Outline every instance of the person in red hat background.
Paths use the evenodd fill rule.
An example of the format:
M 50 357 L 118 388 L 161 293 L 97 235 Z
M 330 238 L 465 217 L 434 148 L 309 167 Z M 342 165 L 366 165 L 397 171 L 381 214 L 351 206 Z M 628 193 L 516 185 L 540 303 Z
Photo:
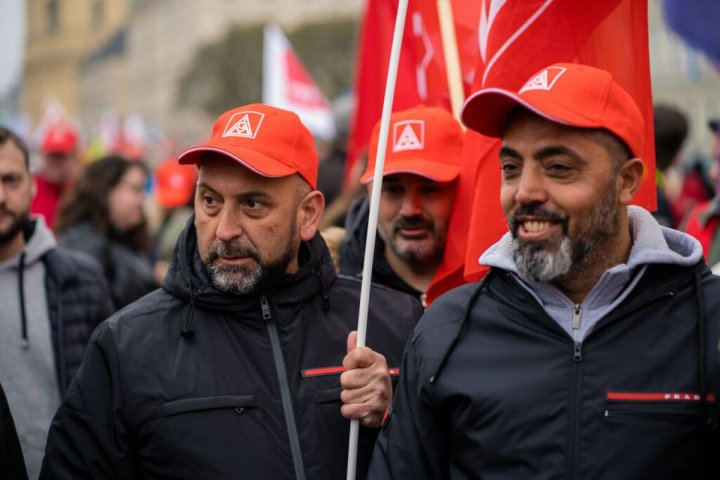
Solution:
M 369 308 L 367 347 L 356 347 L 355 326 L 359 309 L 360 281 L 338 276 L 317 228 L 325 203 L 317 187 L 318 163 L 312 136 L 294 113 L 258 103 L 228 110 L 216 120 L 210 140 L 180 154 L 178 163 L 199 165 L 194 215 L 179 238 L 162 287 L 115 314 L 95 331 L 86 356 L 52 424 L 40 479 L 229 479 L 242 478 L 295 479 L 336 479 L 345 476 L 350 418 L 361 421 L 357 476 L 364 478 L 372 446 L 391 397 L 391 375 L 396 376 L 403 345 L 423 309 L 415 297 L 375 286 Z
M 632 97 L 616 83 L 609 72 L 578 64 L 556 64 L 540 70 L 518 92 L 494 88 L 479 90 L 467 100 L 461 116 L 467 127 L 502 141 L 498 162 L 501 178 L 500 201 L 510 230 L 478 260 L 492 269 L 482 281 L 454 289 L 433 302 L 408 341 L 390 414 L 377 442 L 370 470 L 372 479 L 549 478 L 720 479 L 717 397 L 720 377 L 717 346 L 720 304 L 720 278 L 711 275 L 703 260 L 699 243 L 686 234 L 660 226 L 647 210 L 630 204 L 645 173 L 643 161 L 644 120 Z
M 43 215 L 48 226 L 53 230 L 56 216 L 58 211 L 60 199 L 69 188 L 79 172 L 80 164 L 78 155 L 79 149 L 78 131 L 68 123 L 54 123 L 48 127 L 43 138 L 40 149 L 41 157 L 39 169 L 35 174 L 35 178 L 37 186 L 37 194 L 33 200 L 30 213 Z
M 463 143 L 463 133 L 459 122 L 444 108 L 420 106 L 394 113 L 390 120 L 388 147 L 385 158 L 372 279 L 375 282 L 416 296 L 424 302 L 425 293 L 442 260 L 449 218 L 454 200 Z M 349 210 L 346 219 L 346 239 L 342 247 L 340 273 L 358 278 L 362 278 L 370 199 L 366 196 L 355 201 Z M 367 186 L 368 194 L 372 192 L 380 126 L 378 121 L 373 131 L 370 144 L 369 161 L 360 181 Z
M 712 132 L 711 155 L 712 165 L 710 171 L 710 175 L 714 184 L 716 194 L 713 199 L 698 204 L 688 213 L 681 226 L 683 230 L 699 240 L 702 246 L 705 259 L 715 274 L 720 274 L 720 235 L 718 235 L 718 221 L 720 217 L 720 133 L 718 129 L 718 119 L 713 119 L 707 123 Z

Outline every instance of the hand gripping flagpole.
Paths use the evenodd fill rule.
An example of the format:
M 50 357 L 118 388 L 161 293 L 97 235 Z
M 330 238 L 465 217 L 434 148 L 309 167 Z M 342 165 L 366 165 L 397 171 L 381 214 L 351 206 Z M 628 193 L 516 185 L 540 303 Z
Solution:
M 379 139 L 370 202 L 370 207 L 364 259 L 358 320 L 357 346 L 364 346 L 366 339 L 368 309 L 378 217 L 379 205 L 390 119 L 397 75 L 400 51 L 408 4 L 408 0 L 400 0 L 398 6 L 385 91 L 379 135 Z M 354 480 L 356 475 L 357 452 L 359 431 L 359 423 L 358 419 L 352 419 L 350 426 L 347 471 L 347 480 Z

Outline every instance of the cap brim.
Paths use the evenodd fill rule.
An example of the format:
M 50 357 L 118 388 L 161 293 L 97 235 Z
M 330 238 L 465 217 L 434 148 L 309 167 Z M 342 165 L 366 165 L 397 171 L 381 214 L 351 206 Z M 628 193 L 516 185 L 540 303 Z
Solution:
M 257 174 L 263 176 L 272 178 L 289 176 L 299 172 L 298 170 L 290 167 L 279 161 L 271 157 L 256 151 L 240 147 L 236 147 L 230 150 L 209 145 L 203 145 L 188 149 L 180 154 L 177 159 L 178 163 L 183 164 L 192 164 L 201 165 L 203 155 L 207 153 L 216 153 L 228 157 Z
M 516 106 L 521 106 L 542 117 L 553 122 L 561 124 L 587 128 L 599 127 L 597 122 L 560 107 L 556 104 L 539 100 L 531 103 L 512 92 L 496 88 L 489 88 L 477 92 L 468 98 L 461 113 L 461 119 L 467 127 L 484 135 L 491 137 L 499 138 L 503 135 L 509 115 Z
M 383 172 L 383 176 L 406 173 L 423 177 L 439 183 L 443 183 L 453 181 L 458 177 L 460 169 L 459 165 L 450 165 L 443 163 L 421 159 L 393 161 L 390 165 L 386 164 Z M 361 183 L 367 184 L 373 181 L 374 171 L 366 171 L 361 178 Z

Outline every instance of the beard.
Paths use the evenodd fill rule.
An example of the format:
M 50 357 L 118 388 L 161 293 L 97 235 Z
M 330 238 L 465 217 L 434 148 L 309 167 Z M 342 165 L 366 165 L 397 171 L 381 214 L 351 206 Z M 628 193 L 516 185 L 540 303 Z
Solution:
M 393 223 L 391 235 L 381 235 L 382 239 L 397 257 L 410 264 L 417 264 L 424 265 L 431 264 L 442 258 L 445 240 L 443 234 L 438 233 L 433 222 L 420 216 L 414 217 L 402 217 Z M 429 238 L 422 239 L 421 241 L 413 241 L 408 245 L 403 245 L 396 241 L 402 229 L 412 229 L 414 228 L 427 228 L 429 232 Z
M 523 205 L 513 212 L 509 225 L 513 240 L 513 254 L 518 273 L 523 280 L 550 283 L 562 283 L 600 262 L 608 255 L 602 246 L 615 236 L 619 229 L 618 220 L 618 208 L 615 198 L 615 184 L 612 180 L 593 209 L 584 216 L 585 220 L 580 224 L 571 237 L 569 233 L 569 219 L 566 214 L 545 210 L 537 204 Z M 560 224 L 562 228 L 562 239 L 554 249 L 549 241 L 541 242 L 522 242 L 518 237 L 517 232 L 521 222 L 519 218 L 526 215 Z
M 25 228 L 29 221 L 29 209 L 18 214 L 8 211 L 5 212 L 15 217 L 15 219 L 6 230 L 0 230 L 0 246 L 6 245 L 15 239 L 17 235 L 24 231 Z
M 212 285 L 218 290 L 235 295 L 256 295 L 264 292 L 277 283 L 285 274 L 288 266 L 297 253 L 296 242 L 296 236 L 290 234 L 281 255 L 275 260 L 265 261 L 254 247 L 241 244 L 237 238 L 227 242 L 214 241 L 209 250 L 206 268 Z M 221 257 L 247 257 L 254 260 L 243 265 L 227 265 L 213 263 Z M 296 232 L 293 224 L 290 232 Z

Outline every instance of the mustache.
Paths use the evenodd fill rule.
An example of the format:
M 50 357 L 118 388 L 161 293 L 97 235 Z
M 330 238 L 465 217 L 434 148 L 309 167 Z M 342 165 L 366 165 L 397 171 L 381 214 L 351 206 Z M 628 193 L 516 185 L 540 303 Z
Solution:
M 435 230 L 433 222 L 424 218 L 425 217 L 417 216 L 415 217 L 402 217 L 396 221 L 393 225 L 393 233 L 397 233 L 403 229 L 426 228 L 433 232 Z
M 236 240 L 232 240 L 228 242 L 215 241 L 210 247 L 208 253 L 208 263 L 211 263 L 221 257 L 248 257 L 260 264 L 260 257 L 257 251 L 252 247 L 248 245 L 245 245 Z
M 559 223 L 563 226 L 563 231 L 567 233 L 567 225 L 568 219 L 567 215 L 557 212 L 545 209 L 538 204 L 530 203 L 531 204 L 522 205 L 512 212 L 509 222 L 509 227 L 513 237 L 517 237 L 517 231 L 522 222 L 521 217 L 530 216 L 540 220 L 546 220 L 550 222 Z

